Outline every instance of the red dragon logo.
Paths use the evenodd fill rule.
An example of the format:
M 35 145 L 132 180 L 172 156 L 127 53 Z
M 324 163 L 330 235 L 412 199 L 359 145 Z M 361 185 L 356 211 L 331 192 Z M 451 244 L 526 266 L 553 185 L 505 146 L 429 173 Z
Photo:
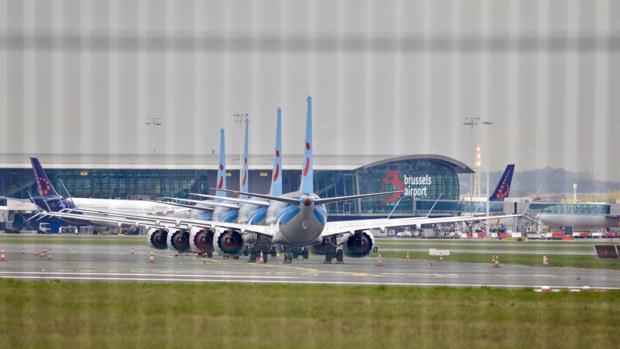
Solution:
M 384 178 L 382 187 L 382 191 L 385 191 L 386 187 L 388 183 L 394 188 L 400 192 L 392 194 L 381 203 L 386 204 L 394 201 L 400 197 L 405 188 L 405 184 L 400 180 L 399 175 L 399 170 L 390 170 Z
M 46 178 L 42 178 L 37 176 L 37 181 L 39 185 L 39 191 L 40 195 L 45 196 L 47 196 L 48 195 L 50 191 L 51 185 L 50 181 Z

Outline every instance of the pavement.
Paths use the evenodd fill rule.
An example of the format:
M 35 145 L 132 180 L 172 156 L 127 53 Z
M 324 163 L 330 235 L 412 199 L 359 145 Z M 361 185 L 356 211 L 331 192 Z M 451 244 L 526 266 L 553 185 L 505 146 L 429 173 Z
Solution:
M 154 263 L 149 262 L 150 249 L 146 246 L 109 245 L 29 244 L 6 244 L 2 246 L 6 259 L 0 262 L 0 278 L 35 280 L 54 280 L 132 282 L 226 282 L 259 283 L 332 284 L 345 285 L 395 285 L 418 286 L 491 287 L 518 288 L 548 286 L 552 288 L 580 288 L 584 287 L 608 289 L 620 288 L 620 271 L 565 268 L 513 266 L 503 265 L 498 268 L 490 264 L 443 261 L 432 262 L 416 260 L 384 259 L 379 264 L 376 258 L 345 258 L 345 264 L 323 264 L 322 256 L 313 256 L 308 260 L 297 259 L 291 264 L 283 264 L 281 256 L 264 264 L 248 263 L 247 258 L 231 259 L 197 257 L 193 255 L 177 255 L 170 251 L 154 251 Z M 51 250 L 53 260 L 49 260 L 46 252 L 43 257 L 34 254 L 44 249 Z

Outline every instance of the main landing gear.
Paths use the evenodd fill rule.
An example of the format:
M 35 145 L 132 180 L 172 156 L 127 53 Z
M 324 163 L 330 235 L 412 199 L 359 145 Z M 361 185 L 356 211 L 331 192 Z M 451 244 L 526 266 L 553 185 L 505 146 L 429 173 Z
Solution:
M 342 248 L 339 248 L 335 249 L 331 249 L 326 251 L 325 254 L 325 259 L 324 264 L 332 264 L 333 259 L 336 259 L 336 264 L 343 264 L 343 256 L 344 256 Z
M 309 249 L 308 247 L 305 247 L 301 248 L 292 248 L 284 249 L 284 258 L 283 263 L 286 264 L 291 264 L 294 258 L 295 259 L 299 259 L 300 256 L 301 258 L 305 260 L 309 259 Z
M 263 259 L 262 263 L 267 263 L 269 255 L 270 257 L 275 258 L 277 254 L 276 247 L 271 245 L 267 246 L 258 246 L 248 247 L 244 253 L 245 255 L 249 256 L 248 263 L 257 263 L 259 260 L 262 251 Z

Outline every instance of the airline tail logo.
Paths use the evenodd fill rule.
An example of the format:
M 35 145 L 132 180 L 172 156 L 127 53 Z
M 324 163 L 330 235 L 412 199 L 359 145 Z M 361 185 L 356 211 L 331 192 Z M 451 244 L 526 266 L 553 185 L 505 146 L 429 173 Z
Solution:
M 33 171 L 37 185 L 37 190 L 41 196 L 58 196 L 58 194 L 51 183 L 40 163 L 37 158 L 32 157 L 31 160 Z
M 42 196 L 46 196 L 49 194 L 52 187 L 51 183 L 50 183 L 49 179 L 45 178 L 42 178 L 37 176 L 38 190 L 40 195 Z
M 512 164 L 507 166 L 495 190 L 495 191 L 489 199 L 491 201 L 502 201 L 510 195 L 510 188 L 513 175 L 514 171 L 514 165 Z
M 244 186 L 246 184 L 247 178 L 247 170 L 245 167 L 243 173 L 242 185 Z M 244 161 L 246 167 L 248 163 L 247 158 L 244 158 Z
M 276 160 L 276 164 L 275 171 L 273 177 L 273 182 L 276 182 L 278 179 L 280 170 L 279 161 L 280 154 L 279 150 L 276 150 L 275 154 Z
M 386 191 L 386 186 L 388 183 L 394 188 L 400 192 L 393 194 L 381 202 L 384 204 L 387 204 L 394 201 L 400 197 L 405 188 L 405 184 L 400 180 L 399 175 L 399 170 L 390 170 L 384 178 L 382 187 L 382 191 Z
M 221 189 L 222 189 L 223 185 L 224 178 L 223 175 L 221 175 L 219 176 L 218 187 L 217 185 L 218 190 Z M 223 172 L 224 168 L 223 164 L 220 164 L 219 166 L 220 172 Z
M 310 168 L 310 157 L 308 156 L 306 156 L 305 167 L 304 165 L 303 175 L 306 176 L 307 176 Z M 306 142 L 306 150 L 309 151 L 310 151 L 311 146 L 309 142 Z

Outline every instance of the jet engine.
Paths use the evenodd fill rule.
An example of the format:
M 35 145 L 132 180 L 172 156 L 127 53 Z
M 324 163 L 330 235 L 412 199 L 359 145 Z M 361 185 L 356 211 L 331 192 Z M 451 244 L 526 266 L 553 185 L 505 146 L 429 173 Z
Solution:
M 168 232 L 167 240 L 167 244 L 170 249 L 173 249 L 179 252 L 188 252 L 190 248 L 190 243 L 189 239 L 190 235 L 188 231 L 186 230 L 171 228 Z
M 168 232 L 163 229 L 157 229 L 153 228 L 148 231 L 147 236 L 147 240 L 150 247 L 154 249 L 163 250 L 167 249 L 168 244 L 167 243 L 167 238 Z
M 245 242 L 242 235 L 239 231 L 234 230 L 222 229 L 217 229 L 213 239 L 218 250 L 220 254 L 224 255 L 235 256 L 242 254 L 245 247 Z
M 343 246 L 343 251 L 346 256 L 351 257 L 363 257 L 368 255 L 372 250 L 375 244 L 374 238 L 373 234 L 369 231 L 357 231 L 353 234 L 345 234 L 342 239 L 341 242 Z
M 203 228 L 192 228 L 190 232 L 189 242 L 191 251 L 199 254 L 212 253 L 214 249 L 213 243 L 214 239 L 214 231 L 209 229 Z

